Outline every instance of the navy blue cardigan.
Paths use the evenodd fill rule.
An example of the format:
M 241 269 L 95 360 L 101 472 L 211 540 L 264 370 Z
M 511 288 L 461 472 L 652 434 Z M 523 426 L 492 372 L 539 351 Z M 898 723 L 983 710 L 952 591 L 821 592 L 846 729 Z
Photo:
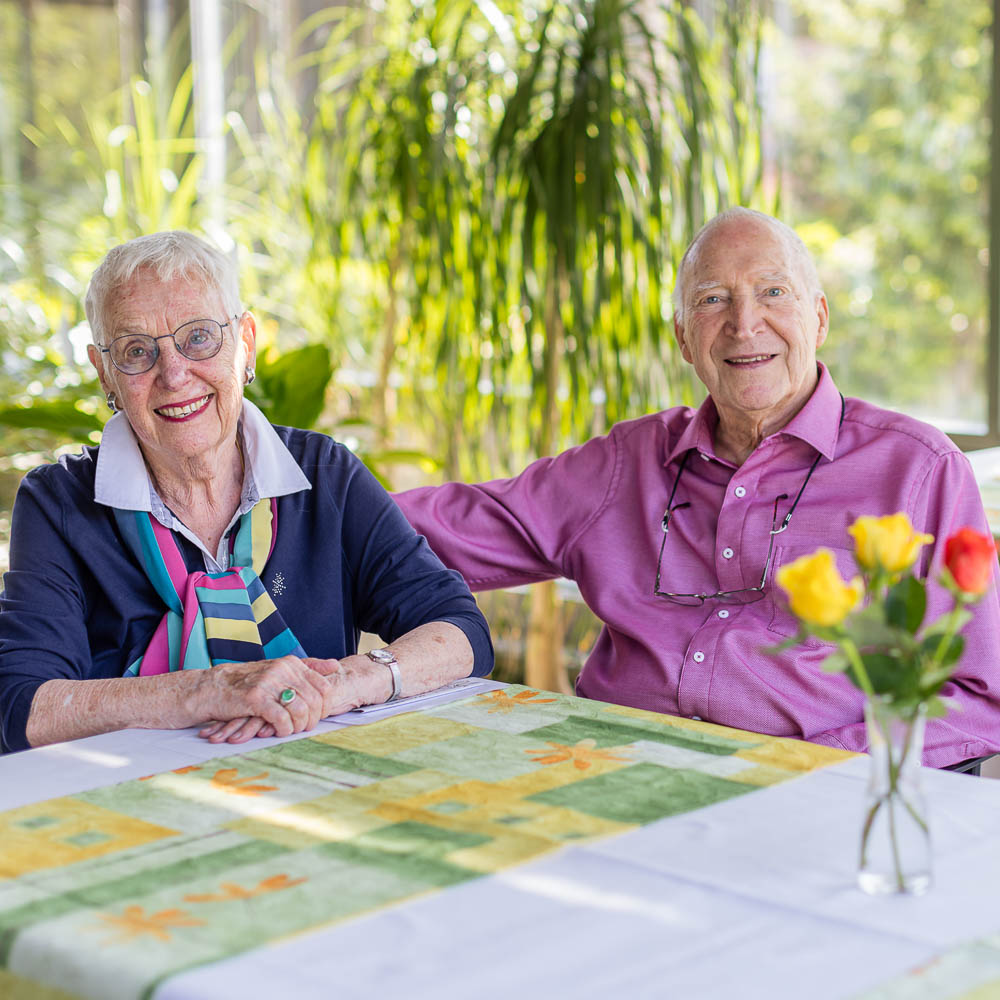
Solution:
M 494 663 L 488 627 L 460 574 L 446 569 L 362 463 L 348 450 L 323 434 L 276 426 L 277 433 L 314 487 L 278 499 L 278 539 L 262 577 L 283 617 L 310 657 L 337 658 L 355 653 L 361 629 L 390 642 L 425 622 L 448 621 L 463 629 L 475 653 L 474 676 L 488 675 Z M 19 488 L 12 516 L 10 567 L 0 599 L 0 747 L 6 751 L 26 749 L 25 727 L 34 693 L 45 680 L 118 677 L 145 648 L 165 609 L 117 530 L 111 510 L 93 500 L 98 448 L 89 446 L 82 453 L 30 471 Z M 176 536 L 189 570 L 205 569 L 200 551 L 180 535 Z

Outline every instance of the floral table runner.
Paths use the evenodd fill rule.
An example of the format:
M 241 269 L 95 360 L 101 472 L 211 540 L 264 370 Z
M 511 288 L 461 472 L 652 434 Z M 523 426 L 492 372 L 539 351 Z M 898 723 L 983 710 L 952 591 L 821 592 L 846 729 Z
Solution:
M 113 1000 L 149 997 L 164 978 L 190 968 L 242 953 L 277 939 L 347 919 L 533 859 L 568 843 L 606 836 L 741 795 L 849 757 L 840 751 L 513 685 L 439 707 L 322 734 L 0 813 L 0 996 Z
M 1000 995 L 1000 935 L 994 935 L 963 944 L 877 989 L 865 993 L 856 1000 L 996 1000 Z

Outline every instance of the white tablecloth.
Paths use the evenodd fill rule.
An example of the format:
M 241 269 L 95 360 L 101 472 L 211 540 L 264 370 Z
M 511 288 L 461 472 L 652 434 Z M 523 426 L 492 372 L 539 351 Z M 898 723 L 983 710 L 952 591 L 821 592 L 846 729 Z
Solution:
M 645 997 L 836 1000 L 859 996 L 962 943 L 1000 932 L 1000 782 L 925 769 L 934 843 L 934 888 L 923 898 L 868 898 L 855 887 L 856 854 L 868 761 L 861 756 L 778 785 L 583 846 L 568 848 L 542 859 L 173 977 L 156 989 L 155 1000 L 212 1000 L 249 996 L 367 998 L 550 998 Z M 203 761 L 221 753 L 188 731 L 177 733 L 130 731 L 0 758 L 0 809 Z M 884 995 L 939 1000 L 961 995 L 976 976 L 961 968 L 947 986 L 906 983 L 906 990 Z

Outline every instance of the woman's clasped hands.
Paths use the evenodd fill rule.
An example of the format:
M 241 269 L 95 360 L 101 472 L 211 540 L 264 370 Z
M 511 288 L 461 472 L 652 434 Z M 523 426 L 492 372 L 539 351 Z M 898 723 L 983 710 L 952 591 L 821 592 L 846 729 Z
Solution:
M 211 742 L 243 743 L 255 737 L 287 736 L 313 729 L 322 718 L 350 710 L 364 703 L 360 675 L 341 660 L 309 658 L 287 655 L 276 659 L 243 663 L 228 663 L 200 672 L 198 696 L 202 710 L 212 718 L 198 733 Z

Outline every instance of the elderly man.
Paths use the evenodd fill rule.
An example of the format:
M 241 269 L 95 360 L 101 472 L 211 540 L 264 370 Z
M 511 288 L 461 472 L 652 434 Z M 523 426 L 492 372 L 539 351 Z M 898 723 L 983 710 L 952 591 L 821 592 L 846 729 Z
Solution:
M 446 564 L 460 571 L 474 591 L 564 576 L 576 581 L 587 604 L 606 623 L 576 685 L 583 696 L 859 751 L 867 746 L 861 694 L 843 677 L 820 669 L 827 650 L 816 642 L 774 656 L 767 648 L 796 633 L 796 623 L 773 584 L 777 569 L 821 545 L 831 548 L 845 577 L 855 573 L 847 527 L 858 516 L 906 512 L 917 529 L 942 540 L 963 524 L 988 531 L 979 493 L 966 459 L 942 433 L 916 420 L 841 395 L 815 353 L 828 334 L 829 308 L 806 248 L 791 229 L 766 215 L 737 207 L 705 225 L 682 259 L 675 296 L 675 328 L 680 351 L 710 392 L 698 411 L 679 407 L 618 424 L 605 436 L 533 464 L 514 479 L 413 490 L 396 497 L 404 512 Z M 928 722 L 924 762 L 937 767 L 1000 750 L 1000 606 L 995 589 L 984 598 L 967 628 L 965 656 L 944 692 L 956 705 L 947 717 Z M 923 549 L 920 574 L 936 574 L 943 544 Z M 938 616 L 948 598 L 933 587 L 928 614 Z

